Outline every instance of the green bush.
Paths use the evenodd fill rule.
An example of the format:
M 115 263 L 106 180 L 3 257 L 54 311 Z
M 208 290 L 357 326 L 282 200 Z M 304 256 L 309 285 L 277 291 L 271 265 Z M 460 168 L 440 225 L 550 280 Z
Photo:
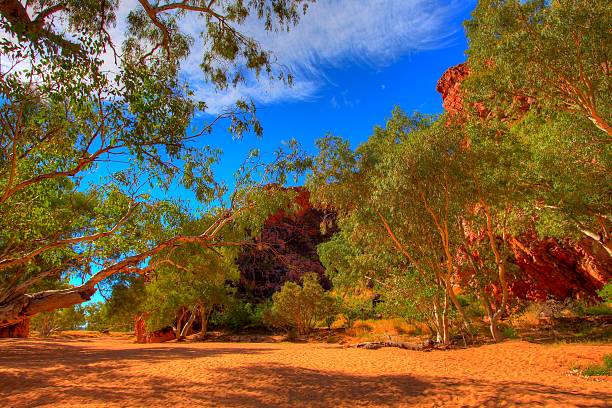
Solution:
M 605 354 L 603 360 L 603 365 L 595 365 L 587 367 L 581 372 L 585 376 L 607 376 L 612 375 L 612 354 Z
M 612 282 L 611 282 L 607 284 L 602 288 L 602 289 L 598 291 L 598 295 L 604 300 L 604 302 L 612 303 Z
M 601 303 L 593 306 L 587 306 L 582 309 L 582 311 L 584 315 L 595 316 L 605 316 L 612 315 L 612 308 L 609 304 L 605 303 Z
M 320 321 L 326 320 L 331 314 L 335 314 L 337 309 L 334 306 L 336 303 L 335 299 L 322 288 L 318 281 L 318 275 L 314 273 L 308 273 L 303 276 L 303 281 L 301 286 L 293 282 L 286 282 L 280 291 L 274 294 L 272 307 L 265 317 L 266 323 L 271 326 L 291 331 L 291 329 L 297 330 L 298 334 L 308 334 L 316 325 Z
M 374 319 L 376 316 L 376 311 L 371 300 L 358 298 L 348 297 L 350 298 L 342 300 L 340 307 L 340 313 L 345 317 L 348 329 L 352 327 L 356 320 L 365 320 Z
M 263 314 L 268 304 L 257 305 L 240 300 L 234 300 L 227 305 L 222 311 L 216 314 L 212 321 L 214 325 L 224 327 L 234 331 L 238 331 L 252 327 L 261 327 L 263 324 Z
M 515 328 L 511 326 L 504 325 L 500 325 L 499 329 L 500 328 L 504 338 L 514 339 L 518 338 L 518 334 Z
M 603 366 L 599 366 L 595 365 L 596 366 L 590 366 L 586 368 L 581 372 L 585 376 L 603 376 L 612 375 L 612 370 L 609 368 Z

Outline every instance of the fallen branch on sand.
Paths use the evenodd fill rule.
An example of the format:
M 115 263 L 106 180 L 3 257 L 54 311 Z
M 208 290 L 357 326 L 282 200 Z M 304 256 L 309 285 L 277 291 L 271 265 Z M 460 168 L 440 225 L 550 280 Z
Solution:
M 349 347 L 368 349 L 376 350 L 385 347 L 395 347 L 403 349 L 418 351 L 428 351 L 439 348 L 438 346 L 434 341 L 428 340 L 422 343 L 411 343 L 390 341 L 378 342 L 366 342 L 353 344 L 348 346 Z

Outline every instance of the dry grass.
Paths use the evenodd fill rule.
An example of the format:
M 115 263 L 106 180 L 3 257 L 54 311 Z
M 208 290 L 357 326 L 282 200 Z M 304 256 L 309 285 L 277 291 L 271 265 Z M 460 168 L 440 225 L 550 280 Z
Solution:
M 129 338 L 133 336 L 133 332 L 109 332 L 103 333 L 99 331 L 75 330 L 65 330 L 67 331 L 56 332 L 52 333 L 48 338 L 63 339 L 96 338 L 106 338 L 110 337 L 125 338 Z M 31 337 L 40 337 L 37 331 L 31 331 Z
M 345 336 L 355 341 L 362 340 L 385 340 L 389 337 L 400 339 L 404 339 L 422 335 L 429 336 L 429 330 L 427 326 L 423 324 L 411 324 L 402 319 L 395 319 L 367 320 L 359 320 L 354 323 L 353 327 L 346 329 Z

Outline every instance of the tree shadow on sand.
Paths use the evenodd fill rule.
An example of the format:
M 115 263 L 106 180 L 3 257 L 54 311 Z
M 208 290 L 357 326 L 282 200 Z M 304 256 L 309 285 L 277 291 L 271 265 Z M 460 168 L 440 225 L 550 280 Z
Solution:
M 407 375 L 355 375 L 330 371 L 322 371 L 279 365 L 264 364 L 229 370 L 218 370 L 213 379 L 199 381 L 192 378 L 172 378 L 156 375 L 149 375 L 144 383 L 132 386 L 130 377 L 106 373 L 124 386 L 106 386 L 102 383 L 64 387 L 52 387 L 52 392 L 36 400 L 28 401 L 25 406 L 35 406 L 39 404 L 70 403 L 80 405 L 88 403 L 121 406 L 168 406 L 211 406 L 255 408 L 260 407 L 324 407 L 349 406 L 358 407 L 381 406 L 435 406 L 492 407 L 509 406 L 607 407 L 611 394 L 573 391 L 561 391 L 556 388 L 528 382 L 488 382 L 442 378 L 417 378 Z
M 16 350 L 0 350 L 0 400 L 7 398 L 8 406 L 25 407 L 43 404 L 80 406 L 90 404 L 117 406 L 187 406 L 258 407 L 299 406 L 318 407 L 341 406 L 481 406 L 485 407 L 520 406 L 607 407 L 612 396 L 605 392 L 581 391 L 579 378 L 572 389 L 561 389 L 527 381 L 498 381 L 438 376 L 415 376 L 401 374 L 385 375 L 365 375 L 339 372 L 332 369 L 318 370 L 284 364 L 262 363 L 232 368 L 197 368 L 185 373 L 171 367 L 167 372 L 156 372 L 155 364 L 143 377 L 129 373 L 133 361 L 164 362 L 238 354 L 272 353 L 275 348 L 235 347 L 198 348 L 187 345 L 159 348 L 133 348 L 128 346 L 115 350 L 94 349 L 75 345 L 57 345 L 65 356 L 65 360 L 57 361 L 57 348 L 48 351 L 49 345 L 40 344 L 33 347 L 27 344 Z M 10 372 L 1 370 L 11 366 Z
M 191 347 L 188 343 L 178 343 L 170 347 L 161 344 L 145 345 L 137 345 L 130 343 L 122 344 L 120 348 L 106 349 L 85 347 L 81 345 L 58 344 L 43 342 L 21 342 L 0 348 L 0 366 L 15 367 L 26 369 L 30 369 L 48 365 L 51 360 L 54 367 L 60 368 L 93 365 L 98 365 L 102 362 L 108 361 L 117 362 L 143 361 L 156 362 L 223 355 L 228 354 L 262 354 L 275 351 L 275 348 L 224 347 L 208 348 Z M 65 357 L 61 359 L 57 358 L 58 354 Z

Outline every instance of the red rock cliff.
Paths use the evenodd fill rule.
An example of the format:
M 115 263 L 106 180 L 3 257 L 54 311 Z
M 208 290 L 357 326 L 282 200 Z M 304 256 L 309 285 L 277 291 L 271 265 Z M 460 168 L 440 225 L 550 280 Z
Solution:
M 324 273 L 324 269 L 319 260 L 316 249 L 317 245 L 329 239 L 334 230 L 333 226 L 325 233 L 321 233 L 321 224 L 334 217 L 319 210 L 312 208 L 309 201 L 309 192 L 304 188 L 295 186 L 294 190 L 298 193 L 295 200 L 298 205 L 298 211 L 291 213 L 281 211 L 268 218 L 260 236 L 256 238 L 256 243 L 263 245 L 252 248 L 245 249 L 235 262 L 239 265 L 240 275 L 239 289 L 241 293 L 259 300 L 267 299 L 287 281 L 299 282 L 303 274 L 310 272 L 316 272 L 320 277 L 321 284 L 328 289 L 332 286 Z
M 514 254 L 513 262 L 520 268 L 520 276 L 510 284 L 510 289 L 518 298 L 535 300 L 550 297 L 559 299 L 589 297 L 596 297 L 596 291 L 612 279 L 612 260 L 599 244 L 590 238 L 583 239 L 578 242 L 548 238 L 539 241 L 533 233 L 526 233 L 512 241 L 511 247 Z M 459 116 L 467 113 L 461 93 L 461 84 L 470 74 L 468 66 L 464 63 L 448 69 L 438 81 L 437 90 L 442 95 L 444 109 L 453 116 Z M 476 106 L 479 117 L 484 118 L 486 111 L 483 106 Z M 532 102 L 523 98 L 520 105 L 527 110 Z

